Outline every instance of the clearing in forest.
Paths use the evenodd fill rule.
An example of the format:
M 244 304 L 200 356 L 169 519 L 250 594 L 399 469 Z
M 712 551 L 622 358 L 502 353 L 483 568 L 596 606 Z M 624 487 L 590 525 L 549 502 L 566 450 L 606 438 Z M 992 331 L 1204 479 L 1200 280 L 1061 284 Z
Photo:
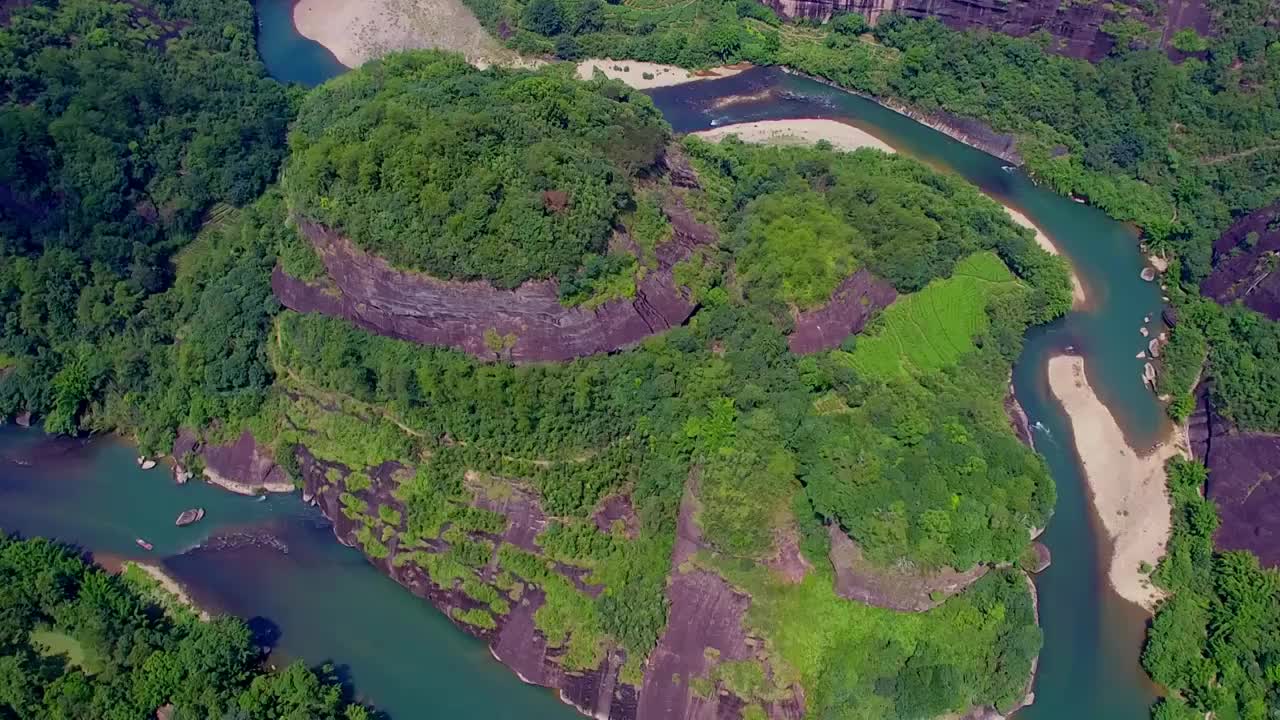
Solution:
M 1002 260 L 992 252 L 980 252 L 960 260 L 949 278 L 934 281 L 921 291 L 904 296 L 885 310 L 875 333 L 858 338 L 853 352 L 847 354 L 848 362 L 861 372 L 883 378 L 904 374 L 909 370 L 926 371 L 938 370 L 955 362 L 965 353 L 975 348 L 973 338 L 987 327 L 986 309 L 991 297 L 1004 290 L 1021 286 Z
M 32 630 L 30 634 L 31 643 L 38 651 L 42 655 L 46 657 L 63 657 L 69 666 L 79 667 L 87 675 L 93 675 L 97 670 L 96 665 L 88 656 L 80 642 L 66 633 L 45 627 Z

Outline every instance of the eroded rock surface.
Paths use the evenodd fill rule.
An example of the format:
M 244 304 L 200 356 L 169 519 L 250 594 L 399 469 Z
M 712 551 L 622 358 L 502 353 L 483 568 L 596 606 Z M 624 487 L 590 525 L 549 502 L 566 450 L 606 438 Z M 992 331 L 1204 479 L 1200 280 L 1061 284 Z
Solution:
M 696 520 L 696 479 L 687 482 L 680 509 L 667 593 L 670 603 L 668 624 L 650 657 L 639 699 L 637 714 L 638 720 L 657 720 L 675 718 L 698 720 L 740 717 L 742 702 L 730 695 L 717 691 L 704 698 L 693 691 L 689 680 L 708 676 L 715 664 L 712 655 L 717 655 L 720 662 L 753 659 L 755 640 L 749 639 L 742 622 L 751 603 L 750 597 L 735 590 L 718 573 L 685 565 L 701 549 L 705 549 Z M 804 698 L 797 690 L 788 701 L 768 704 L 765 711 L 775 720 L 803 718 Z
M 593 520 L 598 529 L 604 532 L 610 532 L 616 522 L 620 522 L 625 536 L 632 539 L 637 536 L 639 529 L 639 519 L 636 515 L 630 496 L 626 494 L 614 494 L 603 499 L 593 516 Z
M 200 455 L 204 464 L 204 476 L 208 481 L 233 492 L 252 495 L 264 492 L 291 492 L 296 488 L 283 469 L 278 466 L 270 453 L 258 446 L 252 434 L 246 430 L 233 443 L 225 445 L 211 445 L 203 443 L 190 431 L 184 430 L 179 433 L 172 450 L 172 455 L 179 464 L 179 472 L 185 458 L 192 454 Z
M 336 231 L 308 221 L 299 222 L 301 230 L 320 254 L 328 274 L 327 283 L 307 283 L 291 277 L 277 267 L 272 279 L 273 290 L 284 306 L 299 312 L 316 312 L 344 318 L 374 333 L 429 345 L 453 347 L 482 359 L 521 362 L 560 361 L 619 350 L 685 322 L 696 307 L 674 283 L 672 268 L 700 246 L 715 245 L 718 235 L 709 227 L 697 222 L 677 200 L 664 207 L 674 231 L 672 239 L 657 248 L 657 267 L 637 283 L 635 298 L 612 300 L 594 309 L 561 306 L 556 280 L 526 282 L 514 290 L 500 290 L 485 282 L 443 281 L 423 274 L 395 269 L 384 260 L 364 252 Z M 494 337 L 506 343 L 493 344 Z
M 1034 449 L 1034 436 L 1030 422 L 1025 410 L 1017 398 L 1013 385 L 1010 384 L 1006 395 L 1003 401 L 1003 405 L 1006 415 L 1015 434 L 1021 442 L 1029 448 Z
M 1280 201 L 1238 219 L 1214 244 L 1214 271 L 1201 285 L 1201 293 L 1225 306 L 1241 300 L 1246 306 L 1275 320 L 1280 320 L 1280 273 L 1277 273 L 1277 254 L 1280 250 Z
M 546 638 L 537 628 L 533 617 L 545 600 L 545 593 L 534 584 L 522 583 L 520 593 L 507 595 L 512 608 L 507 615 L 494 614 L 495 628 L 487 629 L 456 620 L 458 611 L 489 608 L 453 585 L 445 587 L 434 582 L 422 567 L 410 559 L 413 552 L 436 554 L 448 551 L 448 542 L 433 539 L 411 547 L 400 547 L 399 532 L 387 537 L 385 557 L 367 557 L 381 571 L 418 596 L 430 602 L 464 631 L 488 642 L 492 654 L 526 682 L 557 689 L 562 699 L 586 714 L 613 720 L 632 720 L 636 714 L 637 690 L 617 679 L 626 654 L 616 649 L 607 653 L 599 668 L 591 672 L 566 671 L 556 659 L 563 649 L 550 647 Z M 484 536 L 499 548 L 503 542 L 533 553 L 540 551 L 534 539 L 548 521 L 535 495 L 503 480 L 501 493 L 486 492 L 482 478 L 473 475 L 467 479 L 476 497 L 475 506 L 503 514 L 507 521 L 502 533 Z M 361 523 L 348 515 L 341 496 L 348 491 L 343 482 L 352 469 L 317 458 L 304 448 L 298 449 L 305 496 L 333 522 L 335 536 L 345 544 L 359 548 Z M 391 461 L 366 471 L 373 483 L 368 488 L 350 493 L 371 507 L 404 508 L 393 493 L 399 475 L 412 469 Z M 553 567 L 587 596 L 598 595 L 603 589 L 585 582 L 585 570 L 557 563 Z M 397 532 L 405 529 L 407 520 L 402 517 Z
M 876 567 L 864 555 L 860 547 L 837 526 L 833 525 L 829 529 L 831 543 L 830 558 L 836 573 L 836 593 L 842 597 L 874 606 L 902 611 L 921 612 L 937 607 L 949 597 L 969 587 L 989 570 L 981 564 L 963 572 L 948 568 L 932 573 L 925 573 L 912 569 L 899 570 Z
M 1062 54 L 1094 61 L 1101 59 L 1115 46 L 1114 38 L 1101 30 L 1105 23 L 1130 17 L 1140 18 L 1160 34 L 1162 47 L 1168 47 L 1175 33 L 1185 28 L 1195 28 L 1202 36 L 1209 33 L 1211 17 L 1206 0 L 1156 0 L 1154 14 L 1145 15 L 1138 0 L 1118 0 L 1114 3 L 1076 2 L 1069 0 L 765 0 L 769 5 L 785 16 L 826 20 L 836 13 L 859 12 L 874 24 L 885 14 L 896 13 L 916 18 L 935 17 L 953 29 L 985 29 L 1022 37 L 1042 30 L 1048 32 L 1055 40 L 1054 50 Z M 1180 58 L 1180 54 L 1170 48 L 1171 57 Z
M 788 337 L 788 343 L 792 352 L 799 354 L 808 354 L 837 347 L 850 335 L 861 331 L 876 310 L 886 307 L 896 299 L 897 293 L 889 283 L 863 269 L 846 278 L 836 289 L 828 303 L 809 311 L 801 312 L 796 315 L 794 329 Z
M 1215 546 L 1220 550 L 1251 550 L 1266 567 L 1280 567 L 1280 476 L 1280 435 L 1239 431 L 1214 411 L 1207 388 L 1203 383 L 1197 390 L 1197 408 L 1187 422 L 1193 456 L 1210 469 L 1205 494 L 1217 504 L 1221 522 L 1215 534 Z

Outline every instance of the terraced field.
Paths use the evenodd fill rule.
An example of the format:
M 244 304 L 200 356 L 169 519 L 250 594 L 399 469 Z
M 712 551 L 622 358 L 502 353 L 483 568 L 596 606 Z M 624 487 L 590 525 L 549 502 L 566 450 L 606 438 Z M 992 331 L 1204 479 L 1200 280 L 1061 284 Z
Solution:
M 904 296 L 885 310 L 873 334 L 858 338 L 853 353 L 844 353 L 848 362 L 861 373 L 886 378 L 914 371 L 932 371 L 948 366 L 975 347 L 972 339 L 987 327 L 986 307 L 995 294 L 1023 287 L 998 256 L 990 252 L 981 252 L 968 257 L 957 264 L 951 277 L 932 282 L 922 291 Z

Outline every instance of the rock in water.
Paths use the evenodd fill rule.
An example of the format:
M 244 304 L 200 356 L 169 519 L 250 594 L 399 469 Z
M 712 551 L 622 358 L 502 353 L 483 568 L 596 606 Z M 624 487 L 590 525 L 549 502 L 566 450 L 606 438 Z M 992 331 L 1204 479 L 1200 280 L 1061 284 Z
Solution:
M 175 521 L 175 525 L 179 527 L 187 526 L 199 521 L 204 517 L 205 512 L 203 508 L 193 508 L 182 512 Z
M 1030 570 L 1031 573 L 1036 574 L 1042 572 L 1050 566 L 1051 562 L 1051 553 L 1048 547 L 1042 543 L 1037 542 L 1032 545 L 1036 558 L 1035 565 Z
M 1153 388 L 1154 388 L 1156 377 L 1156 371 L 1154 365 L 1148 361 L 1144 366 L 1143 375 L 1143 379 L 1144 383 Z

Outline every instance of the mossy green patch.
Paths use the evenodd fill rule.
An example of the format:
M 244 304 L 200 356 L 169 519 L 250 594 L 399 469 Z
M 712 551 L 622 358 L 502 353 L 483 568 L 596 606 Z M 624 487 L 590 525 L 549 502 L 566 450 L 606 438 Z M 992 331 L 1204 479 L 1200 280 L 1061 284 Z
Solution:
M 848 363 L 861 372 L 875 377 L 886 378 L 907 374 L 913 371 L 928 372 L 952 365 L 965 354 L 975 349 L 974 338 L 988 327 L 987 305 L 997 293 L 1019 290 L 1023 287 L 995 253 L 984 251 L 960 260 L 949 278 L 933 281 L 921 291 L 904 296 L 884 311 L 870 333 L 858 338 L 853 353 L 843 353 Z
M 33 629 L 30 634 L 30 641 L 40 654 L 46 657 L 63 657 L 69 665 L 77 667 L 90 676 L 97 671 L 97 661 L 88 654 L 80 642 L 68 634 L 48 627 Z

